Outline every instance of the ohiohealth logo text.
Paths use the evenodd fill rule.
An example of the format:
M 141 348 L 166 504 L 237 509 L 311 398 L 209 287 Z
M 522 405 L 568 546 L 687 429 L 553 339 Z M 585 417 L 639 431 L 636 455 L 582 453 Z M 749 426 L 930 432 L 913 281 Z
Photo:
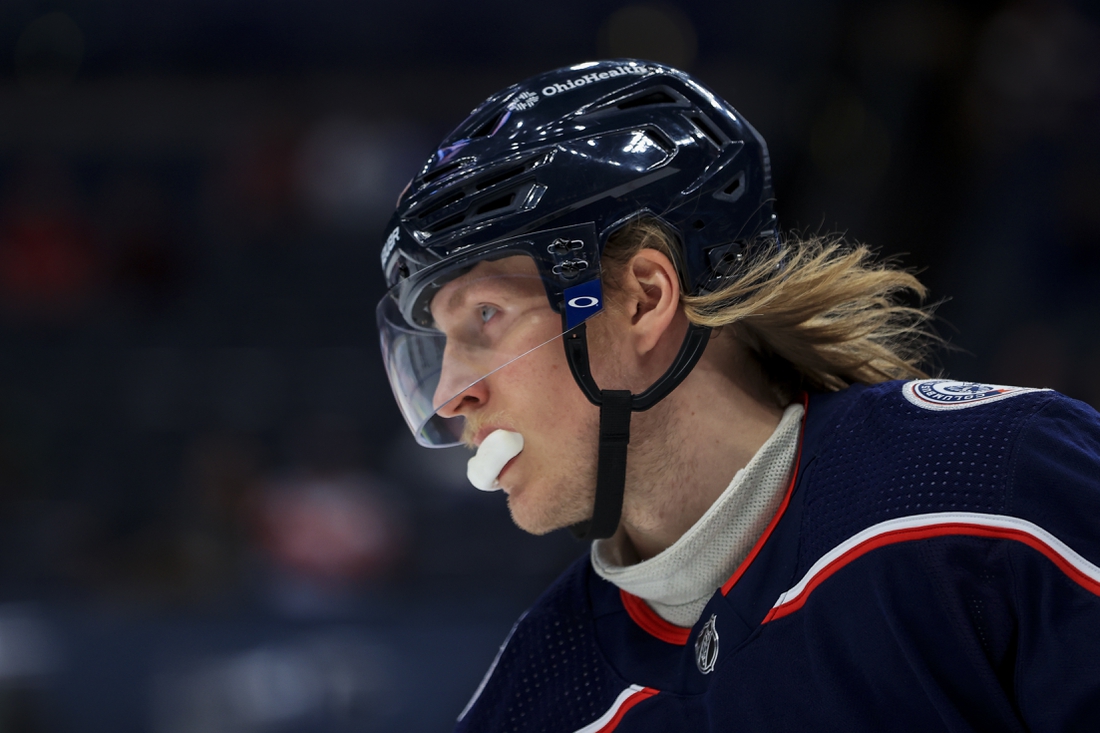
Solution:
M 645 75 L 651 72 L 650 68 L 643 66 L 619 66 L 607 71 L 594 72 L 567 81 L 546 86 L 541 91 L 544 96 L 551 96 L 585 86 L 589 84 L 608 79 L 625 75 Z

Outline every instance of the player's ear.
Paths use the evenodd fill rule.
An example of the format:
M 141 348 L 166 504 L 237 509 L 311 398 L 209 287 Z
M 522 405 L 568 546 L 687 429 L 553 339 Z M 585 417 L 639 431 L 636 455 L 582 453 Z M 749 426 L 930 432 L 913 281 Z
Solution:
M 634 349 L 640 355 L 650 354 L 658 344 L 663 336 L 670 328 L 679 309 L 680 291 L 679 279 L 674 265 L 667 255 L 657 250 L 645 248 L 641 250 L 632 257 L 622 279 L 626 298 L 625 306 L 630 320 L 630 327 Z

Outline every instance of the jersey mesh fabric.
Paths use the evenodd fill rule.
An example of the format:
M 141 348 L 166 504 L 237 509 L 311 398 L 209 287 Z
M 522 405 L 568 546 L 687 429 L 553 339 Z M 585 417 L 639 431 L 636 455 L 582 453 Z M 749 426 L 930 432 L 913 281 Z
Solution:
M 1003 512 L 1009 455 L 1020 424 L 1048 400 L 1050 393 L 1033 393 L 998 402 L 954 411 L 930 411 L 914 406 L 901 397 L 901 382 L 891 382 L 868 389 L 861 402 L 835 427 L 833 440 L 815 460 L 812 470 L 817 486 L 831 487 L 829 491 L 819 491 L 806 502 L 802 520 L 804 537 L 799 556 L 800 573 L 837 544 L 872 525 L 898 516 L 946 511 Z M 917 434 L 938 436 L 934 443 L 912 439 Z M 891 390 L 896 392 L 896 399 L 869 400 Z
M 599 653 L 581 583 L 579 561 L 542 596 L 532 612 L 520 621 L 476 699 L 468 707 L 469 713 L 459 721 L 456 731 L 499 731 L 503 733 L 549 733 L 582 728 L 607 711 L 627 683 L 618 684 L 617 676 Z
M 786 409 L 775 431 L 703 516 L 675 543 L 653 558 L 625 567 L 613 564 L 610 540 L 594 542 L 591 554 L 593 568 L 601 577 L 629 593 L 644 599 L 662 619 L 682 627 L 691 627 L 697 622 L 709 599 L 745 558 L 782 501 L 797 452 L 803 409 L 802 404 L 793 404 Z

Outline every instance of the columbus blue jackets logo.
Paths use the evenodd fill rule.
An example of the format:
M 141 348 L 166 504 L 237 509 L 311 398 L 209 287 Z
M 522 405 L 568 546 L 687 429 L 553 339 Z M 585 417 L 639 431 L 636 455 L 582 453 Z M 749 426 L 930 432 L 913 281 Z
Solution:
M 697 667 L 702 674 L 708 674 L 713 671 L 717 660 L 719 639 L 716 627 L 716 615 L 712 614 L 701 630 L 695 644 L 696 659 Z
M 1001 400 L 1022 394 L 1047 390 L 970 382 L 930 379 L 910 381 L 902 385 L 902 393 L 909 402 L 923 409 L 938 411 L 963 409 Z

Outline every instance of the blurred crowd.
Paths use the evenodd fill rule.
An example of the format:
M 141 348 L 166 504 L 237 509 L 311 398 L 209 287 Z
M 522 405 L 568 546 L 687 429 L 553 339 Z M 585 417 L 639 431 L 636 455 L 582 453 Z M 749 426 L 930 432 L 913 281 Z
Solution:
M 1054 388 L 1100 407 L 1100 31 L 1096 10 L 1067 0 L 997 3 L 760 1 L 717 9 L 706 3 L 564 4 L 557 17 L 488 0 L 454 22 L 467 43 L 446 45 L 445 29 L 417 25 L 398 8 L 384 17 L 331 0 L 309 12 L 286 3 L 233 11 L 175 1 L 118 25 L 137 5 L 119 0 L 98 10 L 72 3 L 25 3 L 0 15 L 0 278 L 0 730 L 436 730 L 457 714 L 515 615 L 583 548 L 563 533 L 532 539 L 511 526 L 503 503 L 466 485 L 462 449 L 430 453 L 415 446 L 394 406 L 377 353 L 373 308 L 382 294 L 377 262 L 380 235 L 398 193 L 438 139 L 486 94 L 537 71 L 602 55 L 652 58 L 683 66 L 744 112 L 771 145 L 781 223 L 803 233 L 842 233 L 920 270 L 942 317 L 940 332 L 951 344 L 929 368 L 956 378 Z M 440 692 L 431 705 L 418 705 L 410 689 L 427 674 Z M 425 18 L 446 7 L 423 0 Z

